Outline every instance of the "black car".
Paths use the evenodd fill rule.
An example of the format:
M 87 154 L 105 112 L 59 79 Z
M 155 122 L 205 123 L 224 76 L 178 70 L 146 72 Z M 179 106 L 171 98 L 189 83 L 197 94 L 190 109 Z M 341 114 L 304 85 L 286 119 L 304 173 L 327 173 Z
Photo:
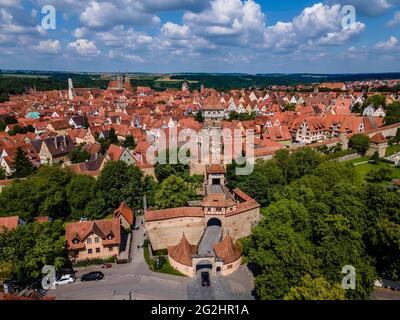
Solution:
M 100 280 L 104 278 L 104 274 L 102 272 L 98 271 L 93 271 L 95 272 L 92 272 L 85 274 L 81 276 L 81 280 L 82 282 L 89 281 L 96 281 Z
M 209 287 L 210 285 L 210 280 L 209 273 L 207 272 L 201 272 L 201 276 L 202 286 L 205 287 Z

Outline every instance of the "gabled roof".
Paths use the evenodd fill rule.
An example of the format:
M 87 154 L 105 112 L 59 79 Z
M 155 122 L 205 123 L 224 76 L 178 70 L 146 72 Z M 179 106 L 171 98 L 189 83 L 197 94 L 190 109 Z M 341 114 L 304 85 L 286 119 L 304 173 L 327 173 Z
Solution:
M 128 207 L 125 202 L 122 202 L 120 206 L 114 211 L 114 217 L 117 218 L 118 218 L 122 215 L 129 224 L 132 225 L 134 224 L 134 215 L 133 210 Z
M 121 243 L 121 232 L 120 223 L 118 219 L 114 218 L 115 219 L 107 220 L 85 221 L 74 223 L 70 223 L 66 225 L 66 233 L 67 249 L 82 249 L 85 247 L 84 242 L 88 236 L 89 236 L 93 233 L 102 238 L 103 245 L 115 245 Z M 73 241 L 75 239 L 80 240 L 78 243 L 74 244 Z M 112 235 L 112 239 L 106 238 L 110 235 Z

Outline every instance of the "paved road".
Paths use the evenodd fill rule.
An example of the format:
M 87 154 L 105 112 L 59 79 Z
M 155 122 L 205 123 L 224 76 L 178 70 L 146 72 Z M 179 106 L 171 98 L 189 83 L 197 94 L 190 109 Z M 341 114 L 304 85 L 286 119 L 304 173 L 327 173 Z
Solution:
M 214 253 L 213 249 L 213 245 L 221 240 L 221 227 L 219 226 L 211 226 L 207 227 L 199 244 L 198 254 L 201 255 L 205 255 L 209 254 L 213 255 Z
M 118 265 L 113 264 L 113 267 L 109 269 L 100 269 L 94 265 L 86 268 L 77 268 L 77 279 L 84 273 L 96 270 L 100 270 L 104 272 L 105 276 L 103 280 L 83 283 L 78 280 L 73 284 L 61 286 L 54 290 L 50 290 L 48 294 L 56 296 L 56 299 L 67 300 L 127 300 L 131 298 L 138 300 L 185 300 L 204 299 L 208 296 L 218 298 L 224 297 L 228 300 L 235 294 L 239 292 L 238 299 L 247 299 L 252 289 L 253 284 L 253 280 L 247 268 L 243 266 L 236 272 L 232 275 L 221 280 L 213 281 L 212 293 L 199 285 L 199 279 L 193 279 L 151 272 L 144 260 L 143 253 L 143 249 L 138 249 L 137 245 L 144 242 L 144 230 L 142 226 L 139 230 L 134 232 L 131 255 L 132 253 L 132 262 L 128 264 Z M 199 290 L 198 294 L 195 292 Z
M 133 232 L 133 242 L 131 248 L 132 262 L 128 264 L 116 265 L 109 269 L 100 269 L 105 275 L 103 280 L 83 283 L 78 280 L 73 284 L 61 286 L 54 290 L 50 290 L 49 295 L 55 295 L 57 299 L 63 299 L 67 300 L 80 299 L 89 300 L 96 299 L 117 300 L 129 299 L 129 293 L 132 292 L 132 299 L 143 300 L 157 300 L 161 299 L 170 300 L 187 300 L 187 283 L 189 279 L 185 277 L 180 277 L 151 272 L 143 258 L 143 249 L 138 249 L 137 246 L 144 241 L 144 229 L 142 225 L 139 230 Z M 93 266 L 85 268 L 77 268 L 77 279 L 84 273 L 96 270 L 100 270 L 99 267 Z
M 228 277 L 212 276 L 210 278 L 210 287 L 202 287 L 200 272 L 197 277 L 190 280 L 187 285 L 187 298 L 190 300 L 252 300 L 255 298 L 251 295 L 252 285 L 251 281 L 252 279 L 246 267 L 242 266 L 236 273 Z

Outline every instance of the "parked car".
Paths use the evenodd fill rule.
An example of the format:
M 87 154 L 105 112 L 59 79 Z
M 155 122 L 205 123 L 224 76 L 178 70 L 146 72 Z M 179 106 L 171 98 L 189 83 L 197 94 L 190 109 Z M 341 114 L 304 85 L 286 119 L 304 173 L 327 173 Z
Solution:
M 101 268 L 106 268 L 107 269 L 112 267 L 112 264 L 110 263 L 103 263 L 105 264 L 101 265 Z
M 96 281 L 100 280 L 104 278 L 104 274 L 100 271 L 94 271 L 89 273 L 88 273 L 81 276 L 81 280 L 82 282 L 89 281 Z
M 55 284 L 56 286 L 68 284 L 74 283 L 76 279 L 74 274 L 66 274 L 56 279 Z
M 201 272 L 201 276 L 202 286 L 205 287 L 209 287 L 210 285 L 210 279 L 209 272 Z

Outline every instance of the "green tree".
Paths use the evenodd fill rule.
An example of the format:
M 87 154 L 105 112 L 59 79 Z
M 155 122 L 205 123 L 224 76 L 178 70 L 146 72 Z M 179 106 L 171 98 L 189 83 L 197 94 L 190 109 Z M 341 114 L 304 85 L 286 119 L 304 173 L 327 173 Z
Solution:
M 166 179 L 169 177 L 173 175 L 178 176 L 184 179 L 185 180 L 190 176 L 190 172 L 189 165 L 187 164 L 183 164 L 179 162 L 176 164 L 170 164 L 169 161 L 169 150 L 166 150 L 165 153 L 166 160 L 166 164 L 162 164 L 158 163 L 155 166 L 155 174 L 158 182 L 161 183 Z M 178 151 L 177 155 L 178 153 L 179 155 L 179 149 Z
M 375 108 L 377 108 L 381 106 L 384 107 L 386 106 L 386 97 L 383 95 L 375 95 L 368 97 L 368 98 L 366 102 L 366 106 L 372 105 Z
M 163 181 L 160 185 L 158 189 L 155 194 L 155 204 L 157 208 L 162 209 L 180 207 L 186 206 L 188 201 L 190 200 L 190 193 L 187 188 L 187 183 L 180 177 L 172 175 Z
M 35 217 L 39 215 L 47 215 L 56 218 L 66 218 L 70 213 L 70 208 L 65 195 L 65 188 L 71 179 L 73 175 L 69 170 L 64 169 L 54 166 L 43 166 L 34 174 L 30 176 L 25 180 L 19 180 L 4 189 L 0 196 L 0 216 L 18 215 L 26 221 L 30 221 Z
M 99 197 L 103 199 L 107 209 L 104 213 L 104 215 L 110 214 L 119 206 L 122 201 L 125 201 L 130 208 L 141 208 L 143 196 L 143 175 L 139 168 L 133 165 L 128 166 L 125 162 L 119 161 L 111 161 L 106 164 L 99 177 L 96 184 L 96 189 Z
M 87 204 L 91 202 L 95 197 L 95 187 L 96 181 L 93 177 L 84 175 L 78 175 L 74 176 L 66 187 L 66 194 L 67 200 L 71 208 L 72 218 L 79 218 L 84 215 Z
M 355 134 L 357 135 L 353 135 L 349 140 L 349 148 L 357 150 L 359 153 L 364 154 L 365 154 L 367 150 L 368 150 L 371 143 L 371 141 L 369 137 L 363 134 Z
M 386 108 L 386 114 L 385 121 L 385 125 L 389 125 L 393 124 L 398 123 L 400 122 L 400 102 L 397 101 L 393 103 L 388 105 Z
M 379 183 L 387 181 L 391 181 L 393 176 L 393 171 L 389 168 L 382 168 L 378 170 L 373 170 L 368 173 L 366 179 L 367 181 L 372 182 Z
M 282 224 L 277 222 L 263 221 L 253 231 L 252 235 L 247 240 L 243 241 L 246 258 L 256 271 L 256 292 L 260 299 L 265 300 L 275 300 L 283 298 L 290 288 L 297 285 L 305 274 L 310 274 L 314 275 L 316 268 L 315 260 L 312 254 L 312 247 L 311 243 L 298 233 L 297 234 L 289 224 Z
M 128 135 L 126 138 L 126 139 L 123 143 L 123 147 L 127 148 L 131 150 L 133 150 L 135 148 L 136 144 L 134 137 L 132 135 Z
M 35 168 L 27 157 L 25 153 L 21 147 L 18 147 L 16 151 L 16 152 L 13 165 L 14 170 L 13 177 L 16 178 L 22 178 L 26 177 L 31 174 L 35 171 Z
M 0 180 L 5 180 L 7 176 L 6 169 L 5 171 L 4 167 L 0 166 Z
M 300 285 L 295 287 L 290 288 L 289 292 L 284 296 L 284 300 L 345 300 L 346 298 L 345 290 L 341 286 L 340 284 L 332 284 L 322 277 L 314 278 L 314 279 L 309 275 L 307 275 L 302 278 L 302 281 Z
M 69 153 L 68 157 L 73 164 L 85 162 L 85 161 L 90 159 L 91 156 L 89 152 L 85 150 L 82 150 L 82 147 L 79 146 L 75 148 Z
M 11 231 L 0 234 L 0 260 L 0 264 L 7 262 L 12 264 L 12 276 L 18 279 L 35 279 L 41 275 L 41 268 L 45 265 L 53 265 L 57 270 L 65 266 L 68 262 L 65 244 L 63 224 L 59 219 L 51 223 L 47 222 L 42 224 L 38 223 L 31 223 Z
M 111 128 L 109 132 L 109 135 L 108 140 L 110 143 L 111 144 L 118 144 L 119 142 L 119 141 L 114 128 Z

